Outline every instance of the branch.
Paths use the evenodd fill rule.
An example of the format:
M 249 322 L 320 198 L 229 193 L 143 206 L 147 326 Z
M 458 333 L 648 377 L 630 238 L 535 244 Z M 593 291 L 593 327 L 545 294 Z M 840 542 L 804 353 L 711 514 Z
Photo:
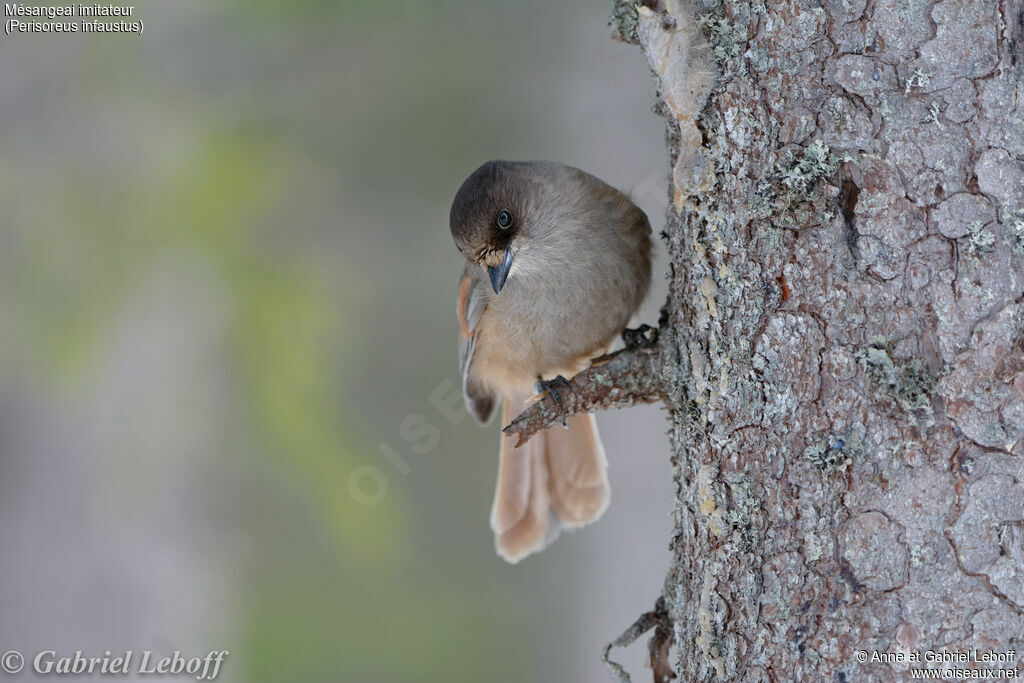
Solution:
M 535 434 L 560 423 L 566 417 L 581 413 L 611 408 L 618 408 L 657 401 L 661 396 L 658 368 L 660 349 L 656 334 L 645 335 L 641 333 L 636 339 L 636 345 L 593 360 L 594 364 L 571 379 L 568 387 L 557 389 L 564 408 L 564 414 L 560 411 L 551 395 L 546 393 L 532 406 L 524 411 L 502 430 L 506 435 L 518 435 L 517 448 L 525 443 Z
M 606 645 L 602 653 L 602 660 L 617 683 L 631 683 L 631 678 L 622 665 L 610 659 L 610 654 L 613 647 L 627 647 L 653 628 L 655 631 L 648 644 L 649 664 L 653 670 L 655 683 L 667 683 L 676 676 L 668 660 L 674 637 L 672 625 L 665 603 L 664 597 L 659 597 L 656 601 L 654 610 L 643 614 L 629 628 L 613 641 Z

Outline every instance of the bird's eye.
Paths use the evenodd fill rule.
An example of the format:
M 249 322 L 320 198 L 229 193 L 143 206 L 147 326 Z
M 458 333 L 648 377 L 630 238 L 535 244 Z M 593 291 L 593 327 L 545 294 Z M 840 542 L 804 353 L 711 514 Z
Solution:
M 502 229 L 507 229 L 511 227 L 513 222 L 513 218 L 511 212 L 503 208 L 497 215 L 497 224 Z

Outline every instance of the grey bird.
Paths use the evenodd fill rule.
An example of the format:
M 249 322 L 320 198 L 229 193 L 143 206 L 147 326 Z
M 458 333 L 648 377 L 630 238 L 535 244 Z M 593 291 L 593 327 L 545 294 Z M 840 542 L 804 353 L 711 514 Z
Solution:
M 450 213 L 451 234 L 466 261 L 458 290 L 459 362 L 467 410 L 481 423 L 488 423 L 501 401 L 503 426 L 528 406 L 536 387 L 556 393 L 558 384 L 589 366 L 591 359 L 606 352 L 637 311 L 649 288 L 652 256 L 651 229 L 646 215 L 624 194 L 580 169 L 548 161 L 489 161 L 473 172 L 457 191 Z M 611 500 L 606 457 L 592 414 L 568 417 L 566 430 L 555 428 L 541 433 L 518 449 L 512 436 L 501 436 L 498 478 L 490 521 L 499 555 L 513 563 L 547 546 L 562 528 L 578 528 L 599 518 Z

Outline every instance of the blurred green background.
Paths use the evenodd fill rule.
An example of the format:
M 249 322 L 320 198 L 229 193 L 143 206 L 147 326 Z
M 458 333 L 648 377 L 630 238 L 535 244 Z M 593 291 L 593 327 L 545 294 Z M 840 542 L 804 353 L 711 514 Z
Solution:
M 599 649 L 652 604 L 667 567 L 672 493 L 663 420 L 655 407 L 599 416 L 611 467 L 613 506 L 599 525 L 563 537 L 543 554 L 512 568 L 496 558 L 487 522 L 497 461 L 497 424 L 481 429 L 457 406 L 454 295 L 461 262 L 447 228 L 447 206 L 463 178 L 487 158 L 551 158 L 582 167 L 633 194 L 659 230 L 665 205 L 663 125 L 650 111 L 654 87 L 639 49 L 610 40 L 605 2 L 323 2 L 162 0 L 134 4 L 144 35 L 0 35 L 0 615 L 0 650 L 181 650 L 191 655 L 230 649 L 220 681 L 604 681 Z M 653 323 L 664 291 L 660 266 L 644 318 Z M 638 671 L 642 645 L 622 658 Z

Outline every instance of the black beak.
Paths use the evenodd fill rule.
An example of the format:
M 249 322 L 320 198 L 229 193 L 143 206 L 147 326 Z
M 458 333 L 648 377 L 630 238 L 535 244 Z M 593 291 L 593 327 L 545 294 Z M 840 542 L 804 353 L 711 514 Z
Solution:
M 490 280 L 495 293 L 499 293 L 506 281 L 514 258 L 514 254 L 510 248 L 506 247 L 503 260 L 500 265 L 487 268 Z

